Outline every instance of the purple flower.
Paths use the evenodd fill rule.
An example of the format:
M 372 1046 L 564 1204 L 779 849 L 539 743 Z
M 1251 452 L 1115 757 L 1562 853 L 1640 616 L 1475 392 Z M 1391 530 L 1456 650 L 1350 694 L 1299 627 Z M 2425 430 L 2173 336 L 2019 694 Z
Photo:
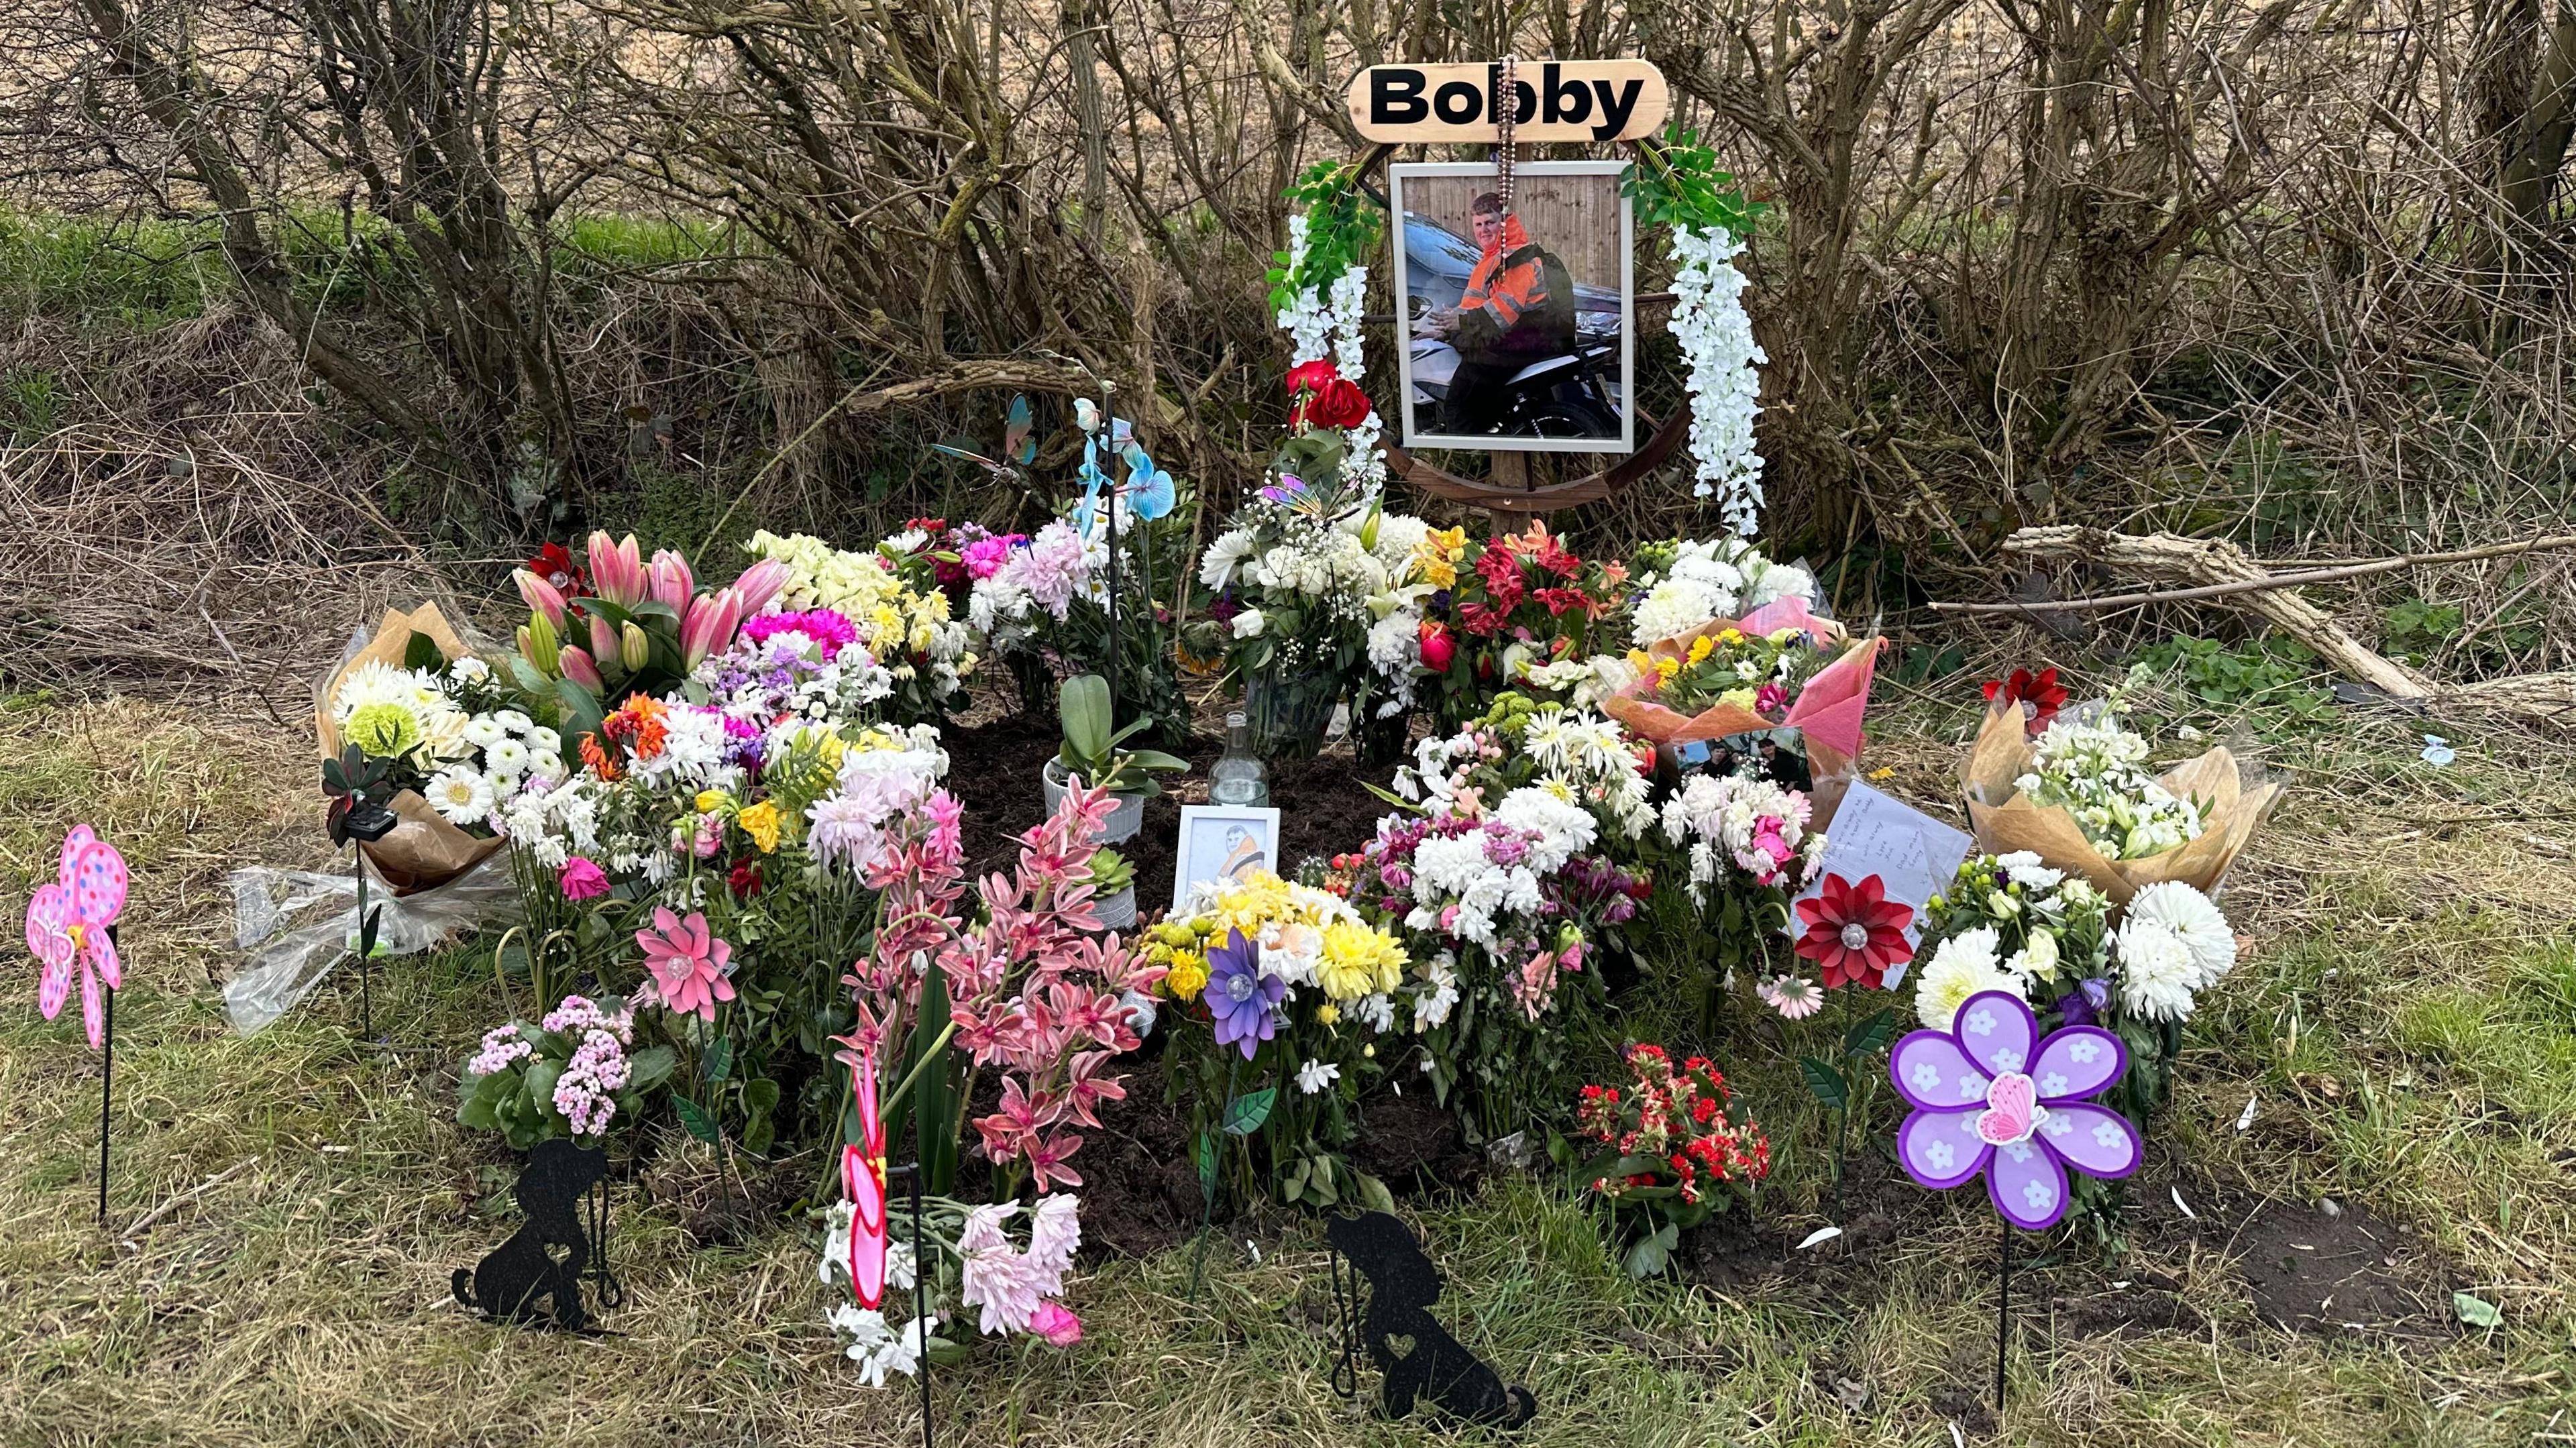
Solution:
M 1211 1013 L 1216 1045 L 1239 1044 L 1244 1060 L 1253 1059 L 1261 1042 L 1272 1039 L 1277 1029 L 1277 1011 L 1285 992 L 1285 981 L 1275 976 L 1264 976 L 1259 969 L 1260 950 L 1237 929 L 1230 929 L 1226 944 L 1209 952 L 1209 977 L 1202 996 Z
M 2128 1061 L 2118 1036 L 2094 1026 L 2067 1027 L 2039 1040 L 2036 1018 L 2026 1004 L 2007 992 L 1987 991 L 1970 997 L 1959 1008 L 1950 1031 L 1918 1030 L 1899 1040 L 1891 1054 L 1890 1074 L 1897 1091 L 1915 1108 L 1896 1134 L 1900 1161 L 1918 1183 L 1935 1191 L 1956 1187 L 1985 1172 L 1991 1202 L 2010 1224 L 2035 1232 L 2056 1225 L 2068 1211 L 2068 1166 L 2100 1179 L 2126 1178 L 2141 1164 L 2142 1146 L 2135 1128 L 2121 1114 L 2085 1101 L 2119 1080 Z
M 2109 982 L 2103 978 L 2092 978 L 2081 981 L 2076 989 L 2060 997 L 2056 1004 L 2061 1014 L 2063 1024 L 2067 1026 L 2086 1026 L 2096 1024 L 2100 1013 L 2107 1008 L 2109 1000 Z

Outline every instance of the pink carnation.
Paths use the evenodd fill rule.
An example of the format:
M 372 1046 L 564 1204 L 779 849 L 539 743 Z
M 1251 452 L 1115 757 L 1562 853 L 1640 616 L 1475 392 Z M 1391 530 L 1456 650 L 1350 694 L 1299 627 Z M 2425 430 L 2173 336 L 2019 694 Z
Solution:
M 1039 1303 L 1030 1320 L 1030 1331 L 1056 1347 L 1069 1347 L 1081 1341 L 1082 1327 L 1079 1317 L 1056 1301 Z

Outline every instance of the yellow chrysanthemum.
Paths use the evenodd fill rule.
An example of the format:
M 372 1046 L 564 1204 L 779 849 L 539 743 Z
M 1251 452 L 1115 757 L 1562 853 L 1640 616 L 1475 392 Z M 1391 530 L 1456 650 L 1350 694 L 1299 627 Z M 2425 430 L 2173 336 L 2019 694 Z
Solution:
M 765 800 L 741 811 L 737 817 L 737 822 L 764 853 L 774 852 L 780 843 L 781 823 L 780 812 L 774 803 Z
M 1317 1008 L 1315 1018 L 1319 1024 L 1329 1027 L 1337 1024 L 1341 1014 L 1338 1007 L 1329 1001 Z
M 1654 667 L 1660 683 L 1669 683 L 1682 667 L 1680 661 L 1669 656 L 1655 661 Z
M 377 758 L 398 758 L 420 746 L 423 737 L 418 717 L 405 705 L 388 701 L 363 704 L 353 710 L 343 728 L 343 738 L 367 756 Z
M 1694 641 L 1688 653 L 1688 663 L 1695 665 L 1706 660 L 1713 651 L 1715 643 L 1711 637 L 1704 635 Z
M 1168 995 L 1175 1000 L 1184 1001 L 1195 999 L 1204 988 L 1208 978 L 1208 969 L 1204 957 L 1195 951 L 1174 951 L 1163 985 Z
M 1721 631 L 1717 638 L 1719 643 L 1730 646 L 1744 642 L 1744 636 L 1740 630 L 1731 627 Z
M 1393 939 L 1356 921 L 1335 921 L 1324 926 L 1317 979 L 1329 998 L 1346 1000 L 1394 989 L 1400 983 L 1406 955 Z

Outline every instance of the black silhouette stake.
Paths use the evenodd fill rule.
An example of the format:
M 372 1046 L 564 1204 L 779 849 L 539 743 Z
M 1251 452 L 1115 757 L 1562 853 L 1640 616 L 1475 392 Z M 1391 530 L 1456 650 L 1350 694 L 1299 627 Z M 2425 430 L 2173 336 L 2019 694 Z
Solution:
M 558 1138 L 537 1142 L 513 1192 L 527 1219 L 521 1228 L 471 1270 L 456 1269 L 451 1287 L 459 1302 L 482 1311 L 488 1319 L 579 1332 L 594 1332 L 582 1301 L 581 1279 L 592 1260 L 593 1246 L 581 1220 L 581 1207 L 594 1186 L 604 1181 L 607 1165 L 604 1147 L 580 1147 L 568 1139 Z
M 1349 1257 L 1358 1275 L 1368 1278 L 1371 1288 L 1362 1327 L 1369 1353 L 1383 1375 L 1383 1413 L 1390 1418 L 1406 1417 L 1422 1395 L 1461 1419 L 1507 1428 L 1522 1426 L 1536 1418 L 1536 1399 L 1524 1385 L 1506 1385 L 1497 1373 L 1463 1346 L 1427 1311 L 1441 1295 L 1441 1275 L 1404 1225 L 1390 1214 L 1372 1211 L 1355 1217 L 1337 1218 L 1327 1223 L 1327 1238 L 1337 1254 Z M 1410 1338 L 1411 1348 L 1399 1354 L 1391 1339 Z
M 98 1193 L 98 1222 L 103 1228 L 107 1221 L 110 1162 L 110 1126 L 112 1098 L 115 987 L 102 981 L 102 1091 L 99 1136 L 100 1158 Z M 105 929 L 112 947 L 119 945 L 117 926 L 112 923 Z

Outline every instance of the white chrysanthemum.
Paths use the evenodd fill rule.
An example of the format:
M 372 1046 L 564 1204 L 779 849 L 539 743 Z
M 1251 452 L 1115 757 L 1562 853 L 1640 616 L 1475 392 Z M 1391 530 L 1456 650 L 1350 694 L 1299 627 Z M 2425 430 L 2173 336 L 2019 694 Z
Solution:
M 468 767 L 459 766 L 437 772 L 427 782 L 423 792 L 432 807 L 448 822 L 461 826 L 481 823 L 492 812 L 494 801 L 492 789 L 482 774 Z
M 2158 923 L 2174 933 L 2191 951 L 2197 971 L 2191 988 L 2202 991 L 2230 972 L 2238 959 L 2235 934 L 2219 908 L 2199 889 L 2180 880 L 2150 884 L 2137 892 L 2126 909 L 2125 920 Z
M 468 719 L 462 729 L 463 736 L 467 742 L 480 749 L 488 749 L 509 736 L 505 726 L 494 716 L 478 715 Z
M 515 776 L 526 773 L 533 755 L 527 744 L 519 739 L 504 735 L 485 747 L 485 765 L 490 772 Z
M 2131 917 L 2116 932 L 2120 975 L 2119 988 L 2122 1002 L 2132 1014 L 2148 1019 L 2166 1021 L 2188 1019 L 2194 1007 L 2193 983 L 2200 972 L 2191 948 L 2177 932 L 2159 922 Z
M 2004 991 L 2026 1000 L 2025 990 L 2020 980 L 1998 964 L 1999 936 L 1992 927 L 1980 927 L 1942 941 L 1918 976 L 1916 1007 L 1919 1021 L 1930 1030 L 1949 1031 L 1960 1006 L 1975 995 L 1987 991 Z

